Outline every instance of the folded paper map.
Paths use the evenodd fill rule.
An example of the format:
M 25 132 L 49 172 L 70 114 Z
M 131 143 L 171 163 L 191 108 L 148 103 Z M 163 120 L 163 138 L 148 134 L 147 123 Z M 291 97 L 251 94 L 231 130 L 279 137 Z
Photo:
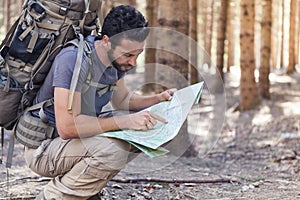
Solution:
M 159 122 L 155 125 L 153 129 L 145 131 L 129 130 L 112 131 L 100 134 L 102 136 L 111 137 L 121 139 L 127 141 L 139 149 L 147 155 L 151 157 L 159 156 L 164 155 L 169 152 L 168 150 L 160 146 L 171 140 L 177 135 L 182 125 L 186 119 L 193 105 L 199 102 L 203 86 L 203 82 L 200 82 L 176 91 L 173 96 L 172 100 L 167 102 L 162 102 L 158 104 L 152 106 L 146 109 L 166 119 L 169 122 L 166 124 Z

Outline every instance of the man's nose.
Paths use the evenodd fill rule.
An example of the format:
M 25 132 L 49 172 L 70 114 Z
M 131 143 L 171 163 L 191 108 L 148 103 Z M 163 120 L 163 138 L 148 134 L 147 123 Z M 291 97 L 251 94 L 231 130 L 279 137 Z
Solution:
M 134 67 L 135 67 L 137 62 L 136 63 L 137 59 L 136 57 L 133 57 L 129 59 L 128 64 Z

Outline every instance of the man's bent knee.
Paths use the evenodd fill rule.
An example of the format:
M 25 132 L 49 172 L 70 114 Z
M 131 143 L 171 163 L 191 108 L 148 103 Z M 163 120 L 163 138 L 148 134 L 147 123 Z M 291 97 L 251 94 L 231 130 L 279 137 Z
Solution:
M 95 146 L 90 146 L 89 153 L 91 156 L 84 158 L 85 162 L 91 167 L 93 168 L 97 168 L 100 170 L 114 170 L 118 171 L 124 168 L 127 162 L 128 154 L 129 156 L 131 146 L 128 142 L 121 140 L 112 138 L 100 137 L 96 137 L 94 141 L 93 140 L 94 145 L 96 140 L 97 141 Z M 84 143 L 88 142 L 90 141 L 84 141 Z

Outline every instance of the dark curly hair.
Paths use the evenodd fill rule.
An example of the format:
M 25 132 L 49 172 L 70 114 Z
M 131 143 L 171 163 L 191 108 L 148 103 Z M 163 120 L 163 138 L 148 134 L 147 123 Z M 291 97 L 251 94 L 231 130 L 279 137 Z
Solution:
M 102 28 L 101 35 L 107 35 L 111 39 L 114 44 L 119 44 L 121 39 L 128 39 L 140 42 L 144 41 L 147 37 L 149 33 L 150 29 L 148 27 L 148 23 L 145 19 L 143 15 L 133 7 L 128 5 L 119 5 L 121 6 L 113 7 L 107 15 L 104 20 Z

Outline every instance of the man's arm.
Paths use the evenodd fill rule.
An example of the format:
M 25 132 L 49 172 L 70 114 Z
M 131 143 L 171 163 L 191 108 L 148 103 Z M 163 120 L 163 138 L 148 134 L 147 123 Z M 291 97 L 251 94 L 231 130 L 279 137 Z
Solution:
M 158 94 L 151 95 L 147 96 L 139 95 L 133 92 L 130 92 L 125 84 L 124 77 L 117 82 L 118 89 L 113 93 L 112 100 L 112 104 L 116 109 L 125 110 L 136 110 L 136 111 L 144 109 L 149 107 L 155 104 L 165 101 L 170 101 L 174 93 L 175 89 L 170 89 Z
M 155 116 L 148 112 L 140 112 L 128 115 L 120 116 L 116 116 L 108 118 L 100 118 L 81 114 L 81 96 L 80 92 L 75 92 L 73 104 L 72 108 L 72 112 L 68 112 L 67 106 L 68 100 L 69 90 L 64 88 L 55 87 L 54 94 L 54 102 L 56 125 L 59 134 L 61 138 L 66 139 L 75 138 L 88 137 L 99 134 L 104 132 L 123 129 L 146 130 L 152 128 L 156 123 L 156 119 L 165 123 L 164 119 L 160 119 L 159 117 Z

